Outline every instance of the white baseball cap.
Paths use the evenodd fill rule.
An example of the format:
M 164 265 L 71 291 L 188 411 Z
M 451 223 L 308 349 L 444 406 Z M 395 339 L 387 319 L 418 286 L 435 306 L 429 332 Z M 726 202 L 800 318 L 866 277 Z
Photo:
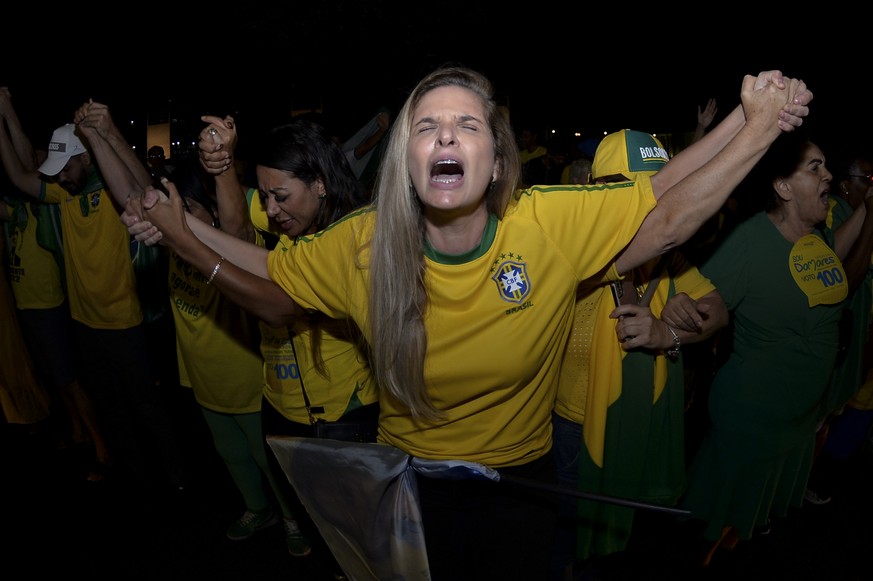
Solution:
M 48 176 L 55 176 L 65 167 L 69 159 L 86 151 L 85 147 L 80 140 L 75 134 L 76 125 L 71 122 L 60 127 L 53 132 L 51 140 L 47 148 L 47 157 L 43 164 L 39 167 L 39 171 Z

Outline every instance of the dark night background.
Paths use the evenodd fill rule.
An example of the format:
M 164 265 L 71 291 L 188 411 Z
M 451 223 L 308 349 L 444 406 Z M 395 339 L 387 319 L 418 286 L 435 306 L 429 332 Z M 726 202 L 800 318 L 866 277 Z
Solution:
M 134 121 L 134 127 L 170 117 L 199 132 L 199 114 L 235 114 L 244 148 L 246 133 L 284 122 L 294 110 L 321 108 L 324 122 L 342 139 L 350 136 L 383 104 L 396 111 L 419 78 L 438 65 L 452 60 L 481 70 L 494 81 L 500 100 L 509 105 L 512 124 L 596 136 L 625 127 L 657 133 L 693 132 L 697 108 L 711 96 L 718 98 L 718 120 L 738 103 L 742 75 L 774 68 L 805 80 L 816 95 L 807 124 L 827 153 L 829 144 L 865 137 L 871 125 L 866 93 L 869 48 L 863 47 L 865 32 L 862 28 L 831 43 L 824 27 L 830 17 L 818 10 L 798 26 L 785 15 L 757 15 L 739 6 L 721 10 L 713 6 L 674 15 L 644 7 L 619 7 L 610 14 L 592 4 L 540 1 L 518 8 L 505 3 L 439 0 L 417 4 L 372 0 L 368 2 L 263 2 L 255 0 L 225 7 L 205 2 L 151 4 L 108 11 L 89 5 L 21 7 L 21 17 L 6 17 L 5 35 L 0 40 L 0 84 L 9 86 L 24 126 L 34 140 L 45 141 L 88 97 L 108 105 L 118 123 Z M 744 24 L 734 23 L 733 12 L 742 13 Z M 134 141 L 145 138 L 138 132 L 129 136 Z M 856 17 L 845 15 L 846 26 Z

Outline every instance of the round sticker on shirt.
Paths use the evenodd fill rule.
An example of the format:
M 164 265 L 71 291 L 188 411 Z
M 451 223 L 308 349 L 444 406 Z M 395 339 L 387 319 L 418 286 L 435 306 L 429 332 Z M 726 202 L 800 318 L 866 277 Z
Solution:
M 815 235 L 809 234 L 798 240 L 794 245 L 790 254 L 790 269 L 796 283 L 802 292 L 807 295 L 809 306 L 813 307 L 820 304 L 834 304 L 846 299 L 848 292 L 846 275 L 839 259 L 834 252 L 822 239 Z

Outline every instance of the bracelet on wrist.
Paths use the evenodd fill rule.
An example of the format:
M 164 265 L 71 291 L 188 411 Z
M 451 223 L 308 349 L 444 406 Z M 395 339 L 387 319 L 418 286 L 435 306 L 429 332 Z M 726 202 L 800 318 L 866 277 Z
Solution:
M 225 261 L 225 257 L 221 256 L 218 261 L 215 265 L 209 277 L 206 282 L 206 285 L 210 285 L 212 283 L 219 271 L 223 262 Z
M 680 352 L 681 348 L 681 342 L 679 337 L 675 330 L 669 325 L 666 326 L 671 333 L 674 345 L 670 348 L 664 351 L 666 355 L 670 358 L 675 360 L 678 356 Z

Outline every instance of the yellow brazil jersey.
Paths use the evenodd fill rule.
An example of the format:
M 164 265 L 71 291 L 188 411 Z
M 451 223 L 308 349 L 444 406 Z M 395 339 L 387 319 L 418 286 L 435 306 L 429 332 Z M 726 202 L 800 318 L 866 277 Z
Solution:
M 177 342 L 177 354 L 181 384 L 192 388 L 197 404 L 216 412 L 236 414 L 255 413 L 261 410 L 261 359 L 258 347 L 258 322 L 214 287 L 206 284 L 206 277 L 177 255 L 171 251 L 168 278 Z
M 263 360 L 263 395 L 278 412 L 291 421 L 308 424 L 310 420 L 303 397 L 304 388 L 310 401 L 313 418 L 334 422 L 356 405 L 366 405 L 379 401 L 375 378 L 362 350 L 362 346 L 350 321 L 321 318 L 315 329 L 310 322 L 300 320 L 290 329 L 285 327 L 273 328 L 261 322 L 261 353 Z M 257 190 L 250 189 L 247 193 L 251 221 L 258 234 L 258 245 L 265 246 L 264 233 L 269 232 L 269 221 L 263 206 L 259 201 Z M 313 332 L 319 333 L 317 342 L 323 367 L 319 370 L 312 346 Z M 294 244 L 285 234 L 273 235 L 278 239 L 277 248 L 287 249 Z
M 425 363 L 425 379 L 430 398 L 447 418 L 437 423 L 416 419 L 390 397 L 381 400 L 379 439 L 417 457 L 474 461 L 497 468 L 527 463 L 551 449 L 551 416 L 563 351 L 572 323 L 577 285 L 583 280 L 602 273 L 631 239 L 655 203 L 648 177 L 635 182 L 590 186 L 536 187 L 522 191 L 501 221 L 492 216 L 479 246 L 463 256 L 445 256 L 431 249 L 427 250 L 425 278 L 429 300 L 425 321 L 428 344 Z M 356 252 L 370 239 L 376 215 L 372 210 L 362 210 L 344 218 L 318 234 L 300 239 L 295 246 L 273 250 L 268 259 L 268 272 L 302 307 L 315 309 L 333 317 L 351 316 L 367 333 L 368 252 Z
M 44 309 L 57 307 L 64 302 L 65 297 L 60 270 L 53 254 L 38 244 L 36 233 L 37 229 L 37 219 L 30 210 L 29 204 L 22 204 L 15 209 L 15 219 L 6 226 L 12 230 L 10 237 L 14 244 L 9 250 L 8 275 L 16 301 L 17 309 Z
M 41 198 L 45 202 L 59 204 L 60 209 L 68 299 L 72 318 L 94 329 L 125 329 L 138 325 L 143 319 L 137 292 L 130 252 L 130 235 L 122 223 L 109 192 L 103 188 L 73 197 L 57 183 L 44 183 Z

